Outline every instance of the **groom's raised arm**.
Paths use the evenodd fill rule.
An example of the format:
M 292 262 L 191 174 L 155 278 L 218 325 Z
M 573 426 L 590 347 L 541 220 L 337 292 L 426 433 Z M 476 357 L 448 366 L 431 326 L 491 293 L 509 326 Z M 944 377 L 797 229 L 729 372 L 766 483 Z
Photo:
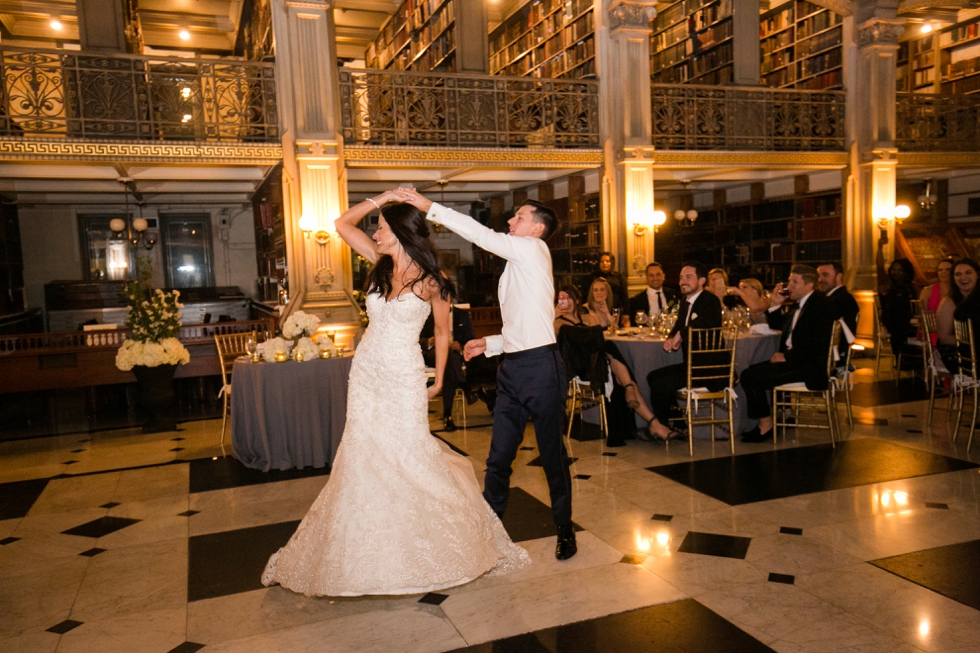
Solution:
M 487 227 L 470 217 L 449 208 L 433 202 L 427 214 L 426 218 L 431 221 L 445 226 L 467 240 L 485 250 L 510 261 L 520 262 L 536 246 L 531 239 L 513 236 L 495 231 Z

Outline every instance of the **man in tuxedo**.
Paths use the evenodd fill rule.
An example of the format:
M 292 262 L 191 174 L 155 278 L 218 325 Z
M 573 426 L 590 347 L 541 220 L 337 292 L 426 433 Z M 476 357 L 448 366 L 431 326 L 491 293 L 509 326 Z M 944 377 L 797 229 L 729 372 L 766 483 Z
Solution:
M 816 289 L 817 273 L 811 266 L 797 265 L 792 267 L 788 284 L 778 283 L 772 295 L 772 305 L 767 316 L 771 328 L 781 328 L 782 333 L 779 351 L 768 361 L 752 365 L 741 374 L 740 381 L 746 395 L 748 418 L 760 420 L 756 427 L 742 435 L 742 442 L 763 442 L 772 438 L 773 424 L 769 399 L 773 388 L 783 384 L 804 381 L 809 390 L 824 390 L 828 389 L 827 358 L 834 318 L 828 307 L 826 298 Z M 783 315 L 781 309 L 788 299 L 798 304 L 797 308 Z
M 444 374 L 442 395 L 443 401 L 443 410 L 444 430 L 452 432 L 456 429 L 452 416 L 452 411 L 456 389 L 461 387 L 466 395 L 467 404 L 471 405 L 477 401 L 477 395 L 468 384 L 461 347 L 475 336 L 467 309 L 454 305 L 451 309 L 451 319 L 452 337 Z M 425 364 L 430 367 L 435 367 L 435 356 L 434 319 L 431 311 L 419 335 Z
M 647 265 L 646 272 L 647 288 L 629 299 L 629 317 L 633 326 L 638 326 L 635 320 L 636 313 L 642 311 L 651 317 L 666 313 L 669 305 L 677 300 L 677 292 L 663 287 L 665 276 L 661 264 L 654 262 Z
M 823 293 L 827 301 L 827 306 L 834 320 L 842 320 L 847 329 L 842 331 L 838 350 L 843 360 L 845 353 L 854 339 L 857 329 L 857 322 L 859 311 L 859 304 L 843 285 L 843 266 L 838 262 L 834 261 L 818 265 L 816 269 L 818 277 L 817 284 L 818 290 Z
M 686 350 L 687 328 L 717 328 L 722 326 L 722 307 L 717 297 L 706 290 L 707 270 L 701 263 L 689 262 L 682 267 L 679 280 L 680 289 L 685 298 L 681 305 L 676 322 L 663 346 L 665 351 Z M 650 406 L 655 418 L 650 423 L 648 432 L 640 434 L 640 438 L 649 441 L 663 441 L 687 437 L 683 433 L 673 430 L 668 426 L 671 408 L 676 406 L 676 392 L 687 385 L 687 369 L 686 362 L 661 368 L 650 372 L 647 378 L 651 392 Z

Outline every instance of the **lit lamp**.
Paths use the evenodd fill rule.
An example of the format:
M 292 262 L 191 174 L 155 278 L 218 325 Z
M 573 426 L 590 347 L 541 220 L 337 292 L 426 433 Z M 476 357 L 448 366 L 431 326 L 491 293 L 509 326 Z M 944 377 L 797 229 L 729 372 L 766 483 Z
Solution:
M 679 209 L 674 212 L 674 219 L 682 226 L 693 226 L 698 217 L 698 213 L 696 210 L 692 209 L 686 211 L 682 209 Z
M 877 218 L 877 223 L 880 230 L 886 231 L 892 222 L 898 224 L 909 217 L 911 213 L 910 207 L 906 205 L 897 205 L 889 211 L 884 211 L 880 212 Z
M 309 239 L 314 230 L 315 225 L 313 219 L 308 216 L 304 215 L 299 218 L 299 226 L 303 233 L 305 238 Z
M 313 218 L 304 215 L 299 218 L 299 228 L 303 231 L 304 237 L 308 239 L 312 236 L 314 241 L 321 245 L 326 245 L 330 239 L 330 233 L 324 229 L 317 229 Z

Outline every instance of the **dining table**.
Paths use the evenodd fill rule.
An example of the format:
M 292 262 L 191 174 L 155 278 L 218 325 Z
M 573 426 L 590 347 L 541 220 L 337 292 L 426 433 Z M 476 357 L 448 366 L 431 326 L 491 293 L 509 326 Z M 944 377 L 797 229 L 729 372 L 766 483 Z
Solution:
M 308 467 L 320 468 L 331 465 L 342 437 L 345 425 L 349 374 L 352 361 L 352 353 L 324 359 L 276 362 L 253 362 L 246 356 L 235 361 L 232 372 L 231 419 L 231 443 L 236 456 L 245 466 L 263 471 L 297 469 Z
M 638 389 L 649 403 L 650 392 L 647 377 L 650 372 L 665 366 L 685 363 L 685 358 L 680 350 L 667 352 L 664 348 L 665 337 L 661 335 L 649 335 L 649 331 L 643 331 L 633 328 L 618 331 L 616 335 L 606 334 L 606 340 L 615 343 L 636 380 Z M 752 364 L 767 361 L 778 351 L 780 333 L 757 334 L 750 331 L 740 331 L 736 342 L 735 361 L 736 373 L 740 373 Z M 739 383 L 735 387 L 737 397 L 733 419 L 736 436 L 752 426 L 748 418 L 745 394 Z M 695 438 L 711 439 L 711 429 L 707 425 L 695 428 Z M 726 412 L 724 405 L 720 403 L 715 412 L 716 416 L 724 416 Z M 637 415 L 635 419 L 638 428 L 646 428 L 648 424 Z M 728 435 L 718 431 L 716 437 L 727 439 Z

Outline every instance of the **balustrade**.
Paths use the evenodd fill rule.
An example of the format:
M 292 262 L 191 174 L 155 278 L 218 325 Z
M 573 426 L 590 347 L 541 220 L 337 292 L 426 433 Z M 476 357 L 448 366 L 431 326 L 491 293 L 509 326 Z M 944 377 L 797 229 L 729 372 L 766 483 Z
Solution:
M 897 125 L 896 144 L 900 151 L 929 152 L 980 151 L 980 98 L 974 95 L 955 95 L 899 93 L 897 97 L 896 115 Z

